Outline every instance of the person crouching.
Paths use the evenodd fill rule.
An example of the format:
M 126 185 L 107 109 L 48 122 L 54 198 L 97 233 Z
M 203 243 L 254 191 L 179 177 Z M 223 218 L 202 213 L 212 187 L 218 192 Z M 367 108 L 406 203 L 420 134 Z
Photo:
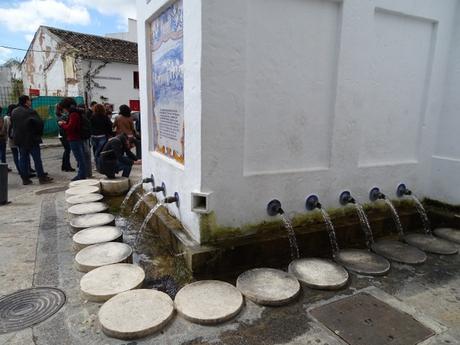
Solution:
M 136 155 L 131 152 L 131 150 L 135 145 L 134 140 L 128 138 L 126 134 L 122 133 L 110 139 L 104 146 L 100 154 L 99 167 L 99 172 L 105 175 L 110 179 L 115 177 L 118 172 L 122 171 L 122 176 L 129 178 L 133 164 L 138 163 Z

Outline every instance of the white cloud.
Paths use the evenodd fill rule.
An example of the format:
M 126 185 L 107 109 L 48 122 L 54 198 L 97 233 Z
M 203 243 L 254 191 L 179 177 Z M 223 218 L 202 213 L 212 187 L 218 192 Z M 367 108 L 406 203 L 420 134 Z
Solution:
M 8 59 L 12 57 L 12 50 L 7 48 L 1 47 L 0 48 L 0 65 L 1 65 L 7 61 Z
M 127 24 L 127 18 L 136 18 L 136 0 L 70 0 L 73 4 L 82 6 L 93 9 L 97 11 L 103 15 L 115 15 L 119 17 L 119 24 L 126 30 Z
M 74 3 L 67 3 L 57 0 L 27 0 L 19 3 L 16 2 L 14 6 L 8 7 L 0 7 L 0 23 L 5 25 L 11 32 L 21 32 L 32 33 L 36 31 L 40 25 L 51 25 L 55 23 L 75 24 L 86 25 L 90 23 L 90 15 L 87 9 L 82 5 Z

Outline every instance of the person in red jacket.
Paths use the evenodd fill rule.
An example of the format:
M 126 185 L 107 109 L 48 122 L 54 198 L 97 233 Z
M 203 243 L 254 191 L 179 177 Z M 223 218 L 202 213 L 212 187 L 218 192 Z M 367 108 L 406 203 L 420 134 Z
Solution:
M 58 123 L 60 127 L 64 129 L 72 152 L 78 164 L 78 173 L 71 181 L 86 179 L 86 164 L 85 160 L 83 142 L 81 136 L 81 116 L 82 118 L 81 110 L 77 108 L 77 104 L 73 98 L 65 97 L 59 104 L 63 112 L 68 114 L 68 121 L 59 121 Z

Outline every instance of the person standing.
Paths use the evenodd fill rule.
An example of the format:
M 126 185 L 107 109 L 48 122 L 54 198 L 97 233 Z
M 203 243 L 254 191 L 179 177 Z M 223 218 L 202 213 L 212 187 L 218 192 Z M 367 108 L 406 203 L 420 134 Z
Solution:
M 5 118 L 1 116 L 2 109 L 0 106 L 0 163 L 6 163 L 6 156 L 7 136 L 7 128 Z M 10 170 L 12 169 L 8 168 L 8 172 L 12 171 Z
M 12 153 L 14 163 L 18 173 L 20 173 L 19 156 L 19 151 L 13 139 L 13 132 L 11 122 L 11 117 L 12 111 L 18 106 L 15 104 L 11 104 L 8 106 L 7 115 L 4 117 L 6 133 L 8 138 L 8 143 Z M 11 171 L 10 168 L 9 171 Z
M 92 116 L 90 120 L 91 124 L 91 141 L 95 163 L 97 168 L 99 161 L 99 155 L 107 141 L 112 135 L 112 124 L 111 120 L 107 117 L 105 109 L 102 104 L 96 104 L 93 108 L 93 112 Z
M 19 150 L 19 161 L 21 177 L 24 185 L 32 184 L 29 173 L 30 169 L 30 155 L 34 161 L 34 164 L 40 184 L 50 183 L 54 180 L 46 174 L 43 169 L 43 165 L 41 157 L 41 153 L 40 144 L 42 143 L 42 139 L 44 124 L 37 112 L 31 108 L 32 103 L 28 95 L 23 95 L 19 97 L 18 107 L 13 110 L 11 117 L 11 122 L 13 133 L 13 139 Z
M 122 133 L 126 134 L 129 139 L 133 142 L 136 147 L 136 155 L 138 160 L 142 159 L 141 158 L 141 143 L 138 139 L 140 137 L 136 130 L 134 125 L 134 121 L 131 115 L 131 110 L 129 106 L 125 105 L 121 105 L 119 108 L 119 115 L 115 119 L 113 126 L 115 130 L 117 135 Z
M 86 179 L 87 175 L 83 144 L 81 136 L 81 110 L 77 108 L 74 98 L 66 97 L 59 104 L 59 105 L 63 113 L 68 116 L 68 121 L 58 121 L 59 126 L 63 128 L 66 134 L 72 152 L 78 164 L 78 171 L 76 176 L 71 181 Z
M 82 141 L 86 170 L 86 177 L 92 177 L 92 171 L 91 150 L 91 146 L 90 142 L 91 134 L 91 124 L 88 116 L 92 116 L 92 112 L 88 109 L 85 108 L 87 107 L 83 104 L 78 105 L 78 109 L 80 113 L 80 136 Z
M 58 137 L 64 149 L 63 155 L 62 158 L 61 170 L 65 172 L 75 172 L 75 170 L 71 165 L 70 158 L 70 154 L 71 150 L 70 145 L 67 139 L 67 136 L 65 130 L 61 127 L 59 125 L 59 130 Z M 59 104 L 57 104 L 56 107 L 56 116 L 57 122 L 62 121 L 67 122 L 68 120 L 67 116 L 63 114 Z

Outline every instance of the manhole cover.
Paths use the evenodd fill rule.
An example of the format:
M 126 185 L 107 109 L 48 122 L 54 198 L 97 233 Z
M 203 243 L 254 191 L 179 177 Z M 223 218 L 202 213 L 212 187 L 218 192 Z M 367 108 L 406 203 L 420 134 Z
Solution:
M 414 345 L 434 335 L 434 332 L 421 324 L 410 315 L 394 308 L 372 296 L 366 293 L 362 293 L 313 309 L 310 313 L 338 336 L 351 345 L 380 345 L 397 344 Z
M 0 298 L 0 334 L 16 331 L 35 325 L 47 319 L 56 313 L 64 305 L 66 298 L 64 292 L 55 288 L 42 287 L 23 290 L 18 291 Z

